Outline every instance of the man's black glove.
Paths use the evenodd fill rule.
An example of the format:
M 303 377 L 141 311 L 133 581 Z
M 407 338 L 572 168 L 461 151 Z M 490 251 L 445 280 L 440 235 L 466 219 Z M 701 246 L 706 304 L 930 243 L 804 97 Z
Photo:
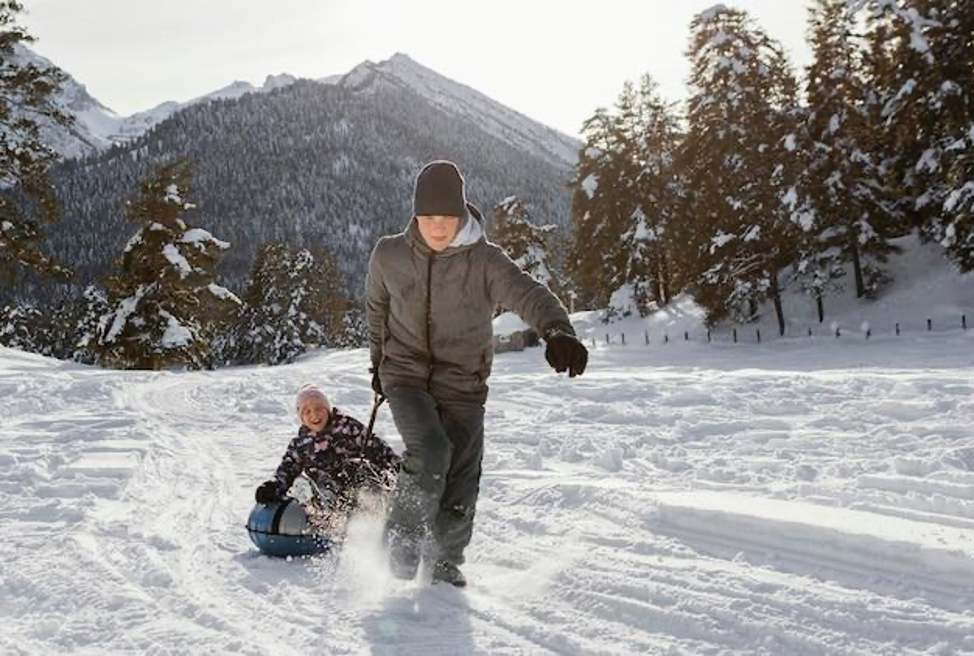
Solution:
M 278 490 L 278 483 L 275 481 L 267 481 L 263 483 L 256 489 L 255 498 L 258 503 L 268 504 L 277 502 L 281 500 Z
M 381 381 L 379 377 L 378 366 L 374 364 L 369 370 L 372 374 L 372 378 L 371 385 L 374 392 L 380 396 L 384 396 Z
M 584 345 L 574 336 L 561 330 L 555 329 L 546 333 L 546 361 L 559 373 L 568 371 L 570 377 L 581 375 L 586 368 L 588 357 L 588 352 Z

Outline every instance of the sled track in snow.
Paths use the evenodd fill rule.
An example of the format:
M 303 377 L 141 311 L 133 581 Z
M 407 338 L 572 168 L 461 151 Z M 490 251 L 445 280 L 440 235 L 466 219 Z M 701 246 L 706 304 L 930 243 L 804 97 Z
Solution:
M 974 620 L 969 613 L 968 588 L 943 581 L 937 584 L 884 567 L 881 559 L 873 568 L 852 567 L 839 556 L 811 557 L 807 551 L 788 550 L 786 539 L 763 543 L 720 526 L 714 531 L 694 531 L 662 522 L 652 507 L 654 494 L 633 494 L 627 508 L 647 508 L 608 522 L 593 498 L 570 510 L 576 524 L 590 522 L 590 532 L 561 534 L 552 542 L 578 555 L 551 573 L 542 599 L 521 606 L 517 614 L 547 627 L 558 626 L 566 653 L 613 653 L 604 646 L 612 643 L 618 653 L 664 653 L 667 645 L 694 653 L 725 652 L 812 654 L 836 653 L 887 654 L 922 653 L 944 643 L 973 649 Z M 495 519 L 484 530 L 498 529 L 498 544 L 503 542 L 502 518 Z M 578 612 L 594 620 L 590 626 L 577 626 Z M 857 649 L 848 650 L 848 635 L 857 635 Z M 944 628 L 930 637 L 930 621 Z M 553 518 L 550 527 L 571 525 Z M 550 500 L 550 487 L 538 494 Z M 529 579 L 531 564 L 521 562 Z M 610 506 L 618 508 L 618 498 Z
M 214 380 L 154 386 L 140 405 L 171 431 L 171 442 L 185 445 L 177 462 L 193 462 L 187 486 L 210 491 L 188 526 L 196 539 L 179 545 L 173 580 L 188 583 L 175 588 L 172 605 L 197 623 L 208 621 L 203 600 L 212 599 L 213 631 L 244 627 L 255 612 L 275 618 L 283 643 L 313 645 L 319 640 L 352 650 L 360 637 L 385 625 L 390 643 L 374 635 L 369 638 L 376 653 L 448 653 L 472 645 L 471 634 L 509 653 L 650 653 L 668 648 L 701 652 L 826 653 L 847 647 L 847 635 L 857 634 L 857 651 L 864 654 L 923 653 L 939 643 L 963 645 L 974 625 L 964 614 L 961 588 L 898 570 L 879 559 L 870 570 L 842 558 L 789 547 L 787 540 L 768 543 L 735 534 L 731 523 L 709 534 L 654 521 L 651 513 L 626 512 L 625 508 L 652 508 L 652 495 L 604 487 L 604 452 L 579 450 L 582 469 L 555 497 L 541 488 L 541 504 L 532 503 L 532 485 L 512 485 L 528 495 L 520 504 L 490 503 L 490 471 L 485 478 L 485 498 L 470 570 L 474 576 L 482 564 L 488 571 L 466 595 L 407 586 L 386 591 L 379 606 L 361 616 L 344 607 L 342 587 L 355 581 L 328 581 L 328 565 L 306 564 L 308 581 L 296 587 L 292 570 L 283 573 L 293 599 L 281 609 L 266 597 L 273 583 L 246 592 L 234 567 L 214 561 L 214 553 L 228 555 L 227 545 L 247 544 L 242 533 L 207 530 L 215 524 L 235 527 L 241 518 L 225 511 L 241 493 L 249 498 L 254 479 L 246 480 L 260 449 L 240 434 L 266 440 L 266 431 L 243 428 L 233 439 L 219 408 L 229 398 L 254 398 L 255 389 L 272 396 L 286 381 L 266 380 L 214 385 Z M 592 529 L 540 548 L 521 544 L 519 558 L 542 595 L 523 595 L 516 587 L 492 586 L 494 561 L 478 554 L 478 543 L 489 542 L 495 527 L 499 540 L 538 531 L 538 516 L 562 515 L 563 526 L 572 526 L 591 514 Z M 676 436 L 735 435 L 736 427 L 717 418 L 691 424 L 676 422 Z M 707 395 L 693 395 L 684 386 L 677 402 L 662 406 L 693 411 Z M 328 630 L 301 615 L 302 605 L 318 607 L 329 619 Z M 782 430 L 788 421 L 775 417 L 764 421 L 768 431 Z M 544 389 L 529 378 L 522 386 L 543 400 Z M 655 555 L 630 554 L 634 539 Z M 537 561 L 548 557 L 558 566 L 538 572 Z M 927 636 L 931 620 L 944 627 L 933 640 Z M 275 465 L 281 446 L 266 445 Z M 867 589 L 876 599 L 864 604 L 860 593 Z M 402 631 L 420 626 L 440 631 Z M 738 403 L 753 403 L 749 397 L 737 395 Z M 501 461 L 514 454 L 497 449 Z M 272 568 L 293 566 L 273 561 Z M 321 594 L 332 584 L 332 596 Z M 721 402 L 719 388 L 711 396 Z

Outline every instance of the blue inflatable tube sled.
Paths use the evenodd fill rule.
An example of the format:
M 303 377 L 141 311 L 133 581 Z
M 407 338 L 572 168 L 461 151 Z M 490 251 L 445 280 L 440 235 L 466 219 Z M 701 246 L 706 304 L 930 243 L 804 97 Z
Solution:
M 301 504 L 297 499 L 289 498 L 279 502 L 267 504 L 257 503 L 249 515 L 247 527 L 250 538 L 261 553 L 274 557 L 311 556 L 326 553 L 335 546 L 335 541 L 315 533 Z

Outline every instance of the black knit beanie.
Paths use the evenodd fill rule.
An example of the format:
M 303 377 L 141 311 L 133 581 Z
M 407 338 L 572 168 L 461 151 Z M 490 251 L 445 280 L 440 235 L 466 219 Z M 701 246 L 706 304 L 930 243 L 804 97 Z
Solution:
M 418 175 L 415 182 L 413 212 L 414 216 L 432 215 L 453 216 L 467 218 L 467 203 L 464 190 L 465 182 L 455 163 L 444 160 L 436 160 L 425 165 Z

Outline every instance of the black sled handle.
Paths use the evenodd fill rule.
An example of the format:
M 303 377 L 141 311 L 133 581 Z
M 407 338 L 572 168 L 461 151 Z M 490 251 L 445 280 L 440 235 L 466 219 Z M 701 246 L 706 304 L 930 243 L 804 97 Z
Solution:
M 385 395 L 375 394 L 374 397 L 374 402 L 370 420 L 366 434 L 366 439 L 372 436 L 374 426 L 379 409 L 386 399 Z

